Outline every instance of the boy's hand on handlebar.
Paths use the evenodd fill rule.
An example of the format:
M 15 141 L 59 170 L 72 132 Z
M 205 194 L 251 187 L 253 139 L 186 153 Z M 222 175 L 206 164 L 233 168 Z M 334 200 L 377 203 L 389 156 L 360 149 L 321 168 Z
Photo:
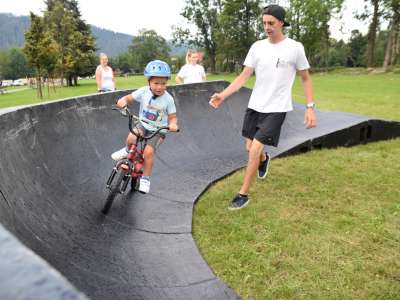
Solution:
M 221 94 L 222 93 L 216 93 L 212 95 L 210 99 L 209 103 L 212 107 L 216 109 L 217 108 L 219 107 L 222 102 L 223 102 L 224 98 Z
M 121 98 L 117 101 L 116 106 L 119 108 L 123 108 L 127 106 L 126 100 L 123 98 Z
M 173 132 L 177 132 L 179 129 L 178 130 L 178 125 L 176 123 L 172 123 L 170 124 L 169 125 L 169 131 Z

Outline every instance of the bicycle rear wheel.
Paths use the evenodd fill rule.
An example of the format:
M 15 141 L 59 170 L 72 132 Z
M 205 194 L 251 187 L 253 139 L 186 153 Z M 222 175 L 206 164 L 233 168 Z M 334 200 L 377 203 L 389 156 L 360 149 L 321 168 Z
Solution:
M 110 209 L 115 198 L 120 192 L 120 187 L 123 180 L 125 176 L 126 175 L 124 171 L 120 170 L 118 170 L 117 173 L 114 178 L 115 181 L 116 182 L 111 184 L 111 188 L 110 190 L 104 206 L 102 210 L 103 215 L 104 214 L 107 214 Z

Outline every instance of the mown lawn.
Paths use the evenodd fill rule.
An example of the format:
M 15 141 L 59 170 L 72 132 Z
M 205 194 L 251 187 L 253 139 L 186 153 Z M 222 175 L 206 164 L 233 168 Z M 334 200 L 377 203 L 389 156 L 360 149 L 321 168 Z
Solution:
M 256 180 L 250 192 L 251 203 L 241 211 L 232 212 L 227 210 L 227 206 L 240 187 L 244 172 L 241 170 L 212 186 L 199 200 L 195 208 L 193 224 L 194 237 L 202 253 L 216 274 L 245 299 L 400 299 L 400 139 L 349 148 L 316 151 L 301 155 L 272 160 L 269 176 L 265 181 Z M 313 74 L 316 98 L 319 108 L 326 110 L 345 111 L 393 120 L 400 120 L 400 74 L 366 74 Z M 295 99 L 304 99 L 300 84 L 297 80 L 294 93 Z
M 7 93 L 0 95 L 0 108 L 15 106 L 33 104 L 53 100 L 84 95 L 92 94 L 97 92 L 97 88 L 95 80 L 80 80 L 78 87 L 62 87 L 64 88 L 57 87 L 54 92 L 53 88 L 48 89 L 46 85 L 43 91 L 44 99 L 38 99 L 36 89 L 29 89 L 11 93 Z M 146 79 L 142 76 L 131 76 L 126 78 L 122 77 L 117 77 L 117 89 L 121 90 L 140 87 L 146 84 Z

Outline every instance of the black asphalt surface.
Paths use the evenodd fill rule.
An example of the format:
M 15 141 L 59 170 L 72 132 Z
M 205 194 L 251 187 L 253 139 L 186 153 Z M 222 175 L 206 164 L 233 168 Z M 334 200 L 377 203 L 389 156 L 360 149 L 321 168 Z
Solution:
M 128 129 L 127 120 L 110 108 L 117 98 L 130 92 L 123 91 L 70 99 L 22 109 L 0 115 L 0 221 L 10 232 L 62 274 L 80 291 L 92 299 L 234 299 L 239 297 L 233 290 L 216 277 L 201 255 L 192 237 L 192 217 L 193 207 L 200 194 L 213 182 L 245 165 L 247 157 L 241 132 L 242 121 L 251 90 L 243 88 L 217 110 L 212 109 L 208 103 L 210 96 L 226 86 L 227 82 L 211 82 L 202 84 L 185 85 L 168 88 L 175 98 L 181 132 L 169 135 L 158 151 L 152 176 L 150 194 L 129 193 L 117 199 L 106 217 L 100 212 L 107 195 L 105 182 L 113 166 L 110 154 L 123 146 Z M 296 105 L 296 109 L 287 115 L 278 149 L 266 147 L 273 157 L 305 152 L 314 149 L 354 145 L 400 136 L 400 123 L 375 120 L 353 114 L 317 112 L 318 128 L 307 130 L 303 126 L 304 105 Z M 0 299 L 3 291 L 14 288 L 11 282 L 0 282 Z M 26 271 L 22 281 L 37 274 Z M 133 104 L 131 109 L 136 112 L 139 105 Z

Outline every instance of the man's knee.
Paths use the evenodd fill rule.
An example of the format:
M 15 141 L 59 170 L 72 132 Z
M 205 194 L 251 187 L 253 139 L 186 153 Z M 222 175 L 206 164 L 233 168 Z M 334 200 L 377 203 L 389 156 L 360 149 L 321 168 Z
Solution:
M 254 139 L 250 146 L 248 150 L 249 152 L 249 156 L 253 157 L 259 157 L 261 154 L 264 148 L 264 144 L 263 144 L 255 139 Z

